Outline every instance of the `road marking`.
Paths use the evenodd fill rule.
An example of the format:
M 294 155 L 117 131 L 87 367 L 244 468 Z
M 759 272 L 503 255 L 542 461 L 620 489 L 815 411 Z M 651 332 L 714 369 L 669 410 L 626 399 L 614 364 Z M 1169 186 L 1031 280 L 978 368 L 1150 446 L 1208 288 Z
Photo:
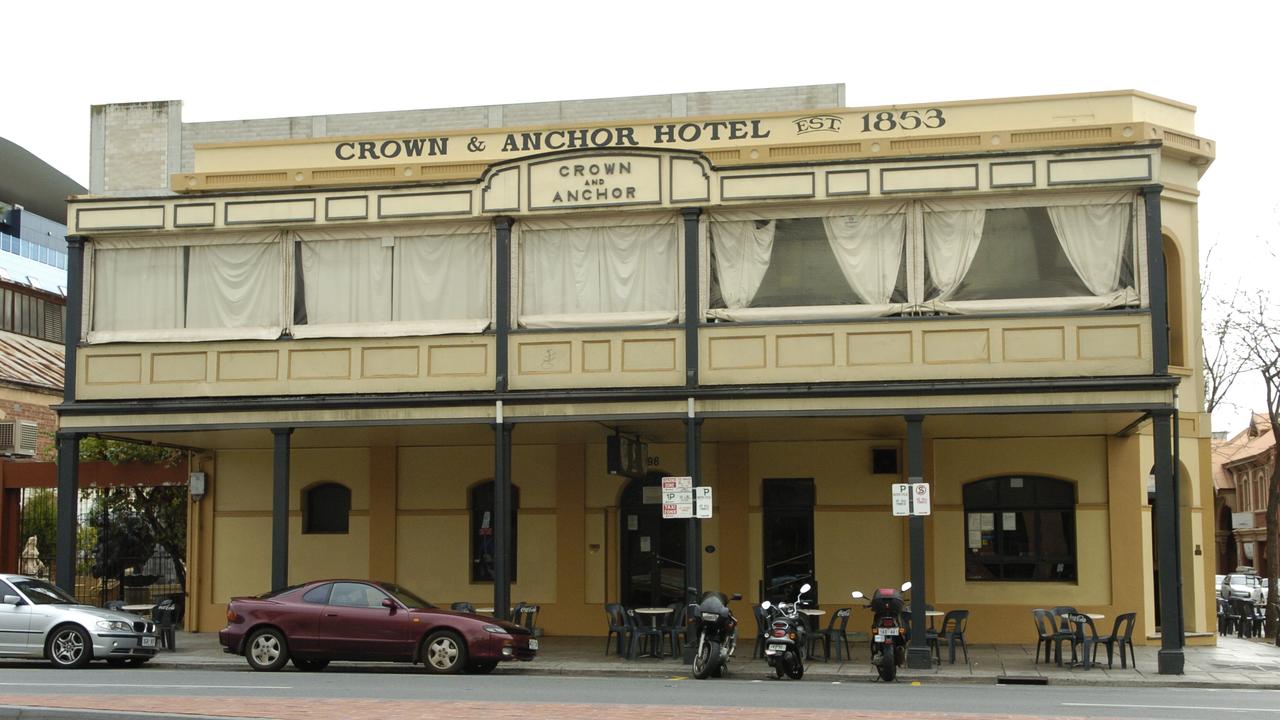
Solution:
M 1251 708 L 1218 706 L 1191 706 L 1169 705 L 1121 704 L 1087 703 L 1068 703 L 1060 703 L 1064 706 L 1110 708 L 1185 710 L 1217 710 L 1237 712 L 1259 712 L 1280 713 L 1280 709 Z
M 109 683 L 39 683 L 43 687 L 71 687 L 94 688 L 155 688 L 178 689 L 254 689 L 287 690 L 293 689 L 293 686 L 265 686 L 243 685 L 208 685 L 186 684 L 131 684 Z M 0 682 L 0 686 L 20 686 L 29 687 L 31 683 L 20 683 Z

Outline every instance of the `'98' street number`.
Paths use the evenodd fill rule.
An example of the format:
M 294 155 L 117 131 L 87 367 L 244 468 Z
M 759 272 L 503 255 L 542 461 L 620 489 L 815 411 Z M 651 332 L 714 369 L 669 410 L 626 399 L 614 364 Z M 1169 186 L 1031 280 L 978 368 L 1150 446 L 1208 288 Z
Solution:
M 932 129 L 940 128 L 945 125 L 945 118 L 942 110 L 935 108 L 921 110 L 905 110 L 896 113 L 888 110 L 871 113 L 866 113 L 861 116 L 862 122 L 861 132 L 889 132 L 897 129 L 908 130 L 914 130 L 922 127 Z

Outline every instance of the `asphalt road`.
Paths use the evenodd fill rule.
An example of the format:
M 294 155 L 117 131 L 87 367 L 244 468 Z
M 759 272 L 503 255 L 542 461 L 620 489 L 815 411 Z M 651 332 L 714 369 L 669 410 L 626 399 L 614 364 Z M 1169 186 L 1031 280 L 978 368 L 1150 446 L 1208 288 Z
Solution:
M 967 684 L 882 684 L 866 682 L 792 681 L 739 676 L 719 680 L 557 677 L 510 675 L 439 677 L 412 670 L 298 672 L 290 670 L 274 673 L 92 668 L 76 672 L 0 664 L 0 705 L 86 704 L 103 709 L 173 711 L 223 717 L 230 706 L 239 717 L 345 717 L 342 707 L 351 703 L 375 701 L 419 707 L 418 717 L 467 717 L 459 708 L 489 707 L 497 717 L 595 718 L 632 717 L 641 709 L 646 717 L 695 717 L 724 714 L 723 710 L 742 708 L 726 717 L 779 717 L 778 711 L 808 711 L 808 717 L 856 717 L 1147 718 L 1166 720 L 1244 716 L 1280 719 L 1280 691 L 1223 690 L 1157 687 L 1002 686 Z M 536 712 L 530 703 L 547 706 Z

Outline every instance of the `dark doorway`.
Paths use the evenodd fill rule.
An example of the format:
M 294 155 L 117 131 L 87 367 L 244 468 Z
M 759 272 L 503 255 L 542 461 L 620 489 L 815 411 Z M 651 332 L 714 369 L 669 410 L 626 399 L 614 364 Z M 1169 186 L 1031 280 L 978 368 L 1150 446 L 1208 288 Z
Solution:
M 642 479 L 632 479 L 623 491 L 620 504 L 620 594 L 622 604 L 628 607 L 659 607 L 684 601 L 686 536 L 687 520 L 664 520 L 661 515 L 660 491 L 662 478 L 668 473 L 655 470 Z
M 762 486 L 764 561 L 761 600 L 794 602 L 802 585 L 807 582 L 814 587 L 805 597 L 817 603 L 818 587 L 815 576 L 813 508 L 816 499 L 813 479 L 765 479 Z

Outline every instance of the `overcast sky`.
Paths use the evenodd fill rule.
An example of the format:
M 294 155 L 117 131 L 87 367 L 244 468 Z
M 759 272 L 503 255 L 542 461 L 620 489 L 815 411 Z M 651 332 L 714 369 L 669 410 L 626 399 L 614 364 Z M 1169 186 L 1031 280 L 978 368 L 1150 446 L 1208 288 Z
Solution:
M 1277 260 L 1259 261 L 1262 242 L 1280 243 L 1280 195 L 1266 169 L 1280 166 L 1275 134 L 1280 117 L 1277 83 L 1280 3 L 972 2 L 670 2 L 380 2 L 118 2 L 106 3 L 10 3 L 4 8 L 6 100 L 0 114 L 0 136 L 16 142 L 87 187 L 90 105 L 105 103 L 181 99 L 186 122 L 425 108 L 841 82 L 850 107 L 1133 88 L 1198 106 L 1196 133 L 1216 141 L 1218 157 L 1199 185 L 1201 251 L 1213 245 L 1216 280 L 1248 288 L 1276 282 Z M 1230 398 L 1240 409 L 1215 414 L 1214 429 L 1236 431 L 1250 406 L 1262 409 L 1261 384 L 1250 378 Z

